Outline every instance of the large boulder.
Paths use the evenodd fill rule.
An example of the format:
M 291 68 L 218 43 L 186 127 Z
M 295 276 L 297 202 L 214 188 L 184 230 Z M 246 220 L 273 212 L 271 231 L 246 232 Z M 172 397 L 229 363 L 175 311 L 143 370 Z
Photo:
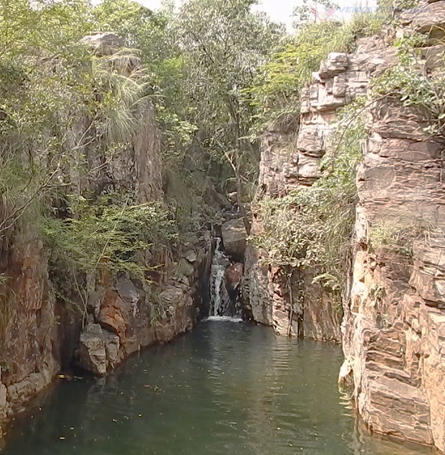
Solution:
M 120 344 L 118 336 L 105 330 L 98 324 L 90 323 L 85 328 L 80 337 L 79 354 L 79 362 L 83 369 L 95 375 L 104 376 L 108 370 L 114 367 L 117 363 L 119 359 L 119 352 Z
M 240 218 L 228 221 L 222 225 L 222 238 L 225 249 L 227 253 L 236 258 L 243 258 L 246 247 L 247 239 L 247 234 L 243 219 Z
M 242 263 L 235 263 L 228 267 L 225 274 L 226 280 L 226 287 L 229 292 L 235 292 L 238 288 L 240 284 L 243 275 L 244 267 Z

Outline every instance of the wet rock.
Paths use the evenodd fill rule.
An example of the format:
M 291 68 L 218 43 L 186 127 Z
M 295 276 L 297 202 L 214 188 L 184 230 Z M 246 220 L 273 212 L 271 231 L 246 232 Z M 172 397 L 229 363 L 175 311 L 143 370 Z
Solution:
M 228 267 L 225 274 L 226 278 L 226 284 L 228 292 L 233 292 L 237 290 L 241 282 L 244 267 L 242 263 L 235 263 Z
M 171 308 L 178 307 L 183 307 L 186 303 L 186 296 L 182 288 L 173 286 L 170 286 L 160 293 L 160 299 L 167 305 L 173 307 Z

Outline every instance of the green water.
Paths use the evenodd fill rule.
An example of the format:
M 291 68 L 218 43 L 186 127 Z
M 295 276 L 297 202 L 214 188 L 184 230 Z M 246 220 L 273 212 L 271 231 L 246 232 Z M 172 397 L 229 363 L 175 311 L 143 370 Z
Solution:
M 65 382 L 46 397 L 40 408 L 14 427 L 2 455 L 208 455 L 274 455 L 297 454 L 318 455 L 379 454 L 408 455 L 432 453 L 426 449 L 409 447 L 370 436 L 356 420 L 348 405 L 337 390 L 337 375 L 343 358 L 339 346 L 308 341 L 290 341 L 285 338 L 277 338 L 270 329 L 232 322 L 205 322 L 193 332 L 168 345 L 148 350 L 138 357 L 131 358 L 119 371 L 105 379 Z

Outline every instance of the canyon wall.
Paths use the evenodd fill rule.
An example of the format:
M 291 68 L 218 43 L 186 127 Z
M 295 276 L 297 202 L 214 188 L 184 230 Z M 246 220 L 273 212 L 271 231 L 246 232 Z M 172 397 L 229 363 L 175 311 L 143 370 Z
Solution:
M 323 156 L 329 152 L 328 139 L 338 110 L 359 96 L 366 95 L 370 78 L 395 63 L 395 49 L 388 48 L 379 37 L 360 39 L 355 54 L 332 53 L 314 76 L 313 82 L 301 94 L 301 114 L 298 124 L 292 126 L 286 131 L 273 124 L 262 137 L 259 185 L 257 201 L 264 197 L 281 198 L 294 189 L 310 187 L 321 175 L 320 163 Z M 273 327 L 277 333 L 284 335 L 302 336 L 320 340 L 341 341 L 341 297 L 312 281 L 318 271 L 305 269 L 298 272 L 293 284 L 293 296 L 301 296 L 292 311 L 289 302 L 289 285 L 283 281 L 281 267 L 266 266 L 267 252 L 249 245 L 246 255 L 246 283 L 245 300 L 254 320 Z M 261 219 L 254 210 L 252 234 L 262 232 Z
M 154 258 L 148 251 L 140 260 L 150 264 L 161 264 L 152 274 L 153 285 L 148 286 L 124 273 L 112 277 L 105 266 L 100 265 L 100 275 L 86 301 L 73 294 L 71 301 L 59 297 L 54 280 L 69 282 L 74 279 L 64 275 L 64 270 L 50 270 L 50 252 L 35 227 L 30 223 L 12 233 L 1 245 L 1 272 L 7 277 L 6 283 L 0 284 L 1 325 L 0 390 L 0 423 L 22 408 L 24 404 L 53 380 L 60 371 L 69 371 L 74 366 L 96 375 L 104 375 L 131 354 L 154 343 L 171 341 L 175 336 L 192 329 L 198 314 L 196 303 L 199 299 L 199 287 L 210 239 L 203 237 L 199 245 L 188 245 L 174 254 L 159 248 Z M 119 151 L 105 167 L 101 157 L 91 153 L 87 146 L 78 152 L 86 157 L 90 169 L 100 169 L 100 172 L 87 174 L 90 180 L 80 182 L 86 189 L 102 191 L 104 184 L 134 194 L 137 202 L 142 203 L 162 199 L 161 144 L 153 105 L 147 100 L 139 108 L 139 126 L 130 146 Z M 103 53 L 113 52 L 119 42 L 113 34 L 91 36 L 89 42 Z M 73 145 L 78 137 L 88 133 L 88 119 L 80 119 L 71 132 Z
M 364 159 L 359 169 L 357 182 L 359 199 L 355 228 L 353 278 L 350 299 L 345 305 L 345 315 L 342 326 L 344 351 L 347 358 L 341 375 L 350 374 L 353 379 L 354 395 L 358 411 L 370 429 L 404 439 L 432 445 L 444 451 L 445 403 L 443 343 L 445 326 L 444 301 L 444 254 L 445 193 L 443 167 L 444 140 L 424 132 L 429 120 L 426 110 L 418 108 L 405 107 L 397 100 L 387 97 L 377 101 L 367 112 L 367 126 L 370 136 L 363 148 Z M 438 33 L 437 25 L 443 29 L 445 6 L 443 1 L 424 6 L 426 12 L 403 13 L 400 20 L 404 26 L 429 35 L 431 46 L 422 48 L 423 73 L 435 77 L 436 71 L 443 71 L 443 47 L 435 45 L 430 39 Z M 395 233 L 402 237 L 398 243 Z M 388 236 L 394 240 L 385 241 Z
M 342 341 L 346 360 L 341 371 L 341 381 L 349 383 L 358 412 L 371 430 L 445 450 L 445 389 L 444 385 L 445 283 L 444 253 L 445 193 L 443 167 L 444 140 L 425 132 L 429 119 L 425 110 L 404 106 L 393 97 L 383 97 L 366 108 L 366 128 L 369 138 L 363 144 L 363 161 L 359 168 L 357 180 L 358 196 L 351 276 L 343 297 L 343 323 L 334 311 L 332 294 L 310 280 L 316 271 L 300 270 L 296 292 L 305 295 L 297 316 L 294 311 L 290 329 L 290 310 L 288 286 L 282 280 L 279 267 L 266 266 L 267 252 L 251 246 L 247 249 L 245 302 L 254 320 L 273 327 L 279 333 Z M 302 95 L 300 124 L 285 131 L 273 126 L 263 135 L 258 200 L 265 196 L 276 198 L 286 195 L 291 189 L 310 186 L 320 177 L 319 163 L 322 156 L 330 151 L 326 141 L 339 109 L 357 97 L 368 93 L 370 80 L 397 63 L 397 53 L 386 36 L 359 39 L 354 54 L 331 53 Z M 443 48 L 431 39 L 443 36 L 445 1 L 421 5 L 423 12 L 414 10 L 400 14 L 398 32 L 411 30 L 428 35 L 428 44 L 420 50 L 422 70 L 431 77 L 444 71 Z M 261 232 L 261 220 L 254 210 L 253 233 Z M 393 246 L 381 238 L 386 236 L 402 239 Z

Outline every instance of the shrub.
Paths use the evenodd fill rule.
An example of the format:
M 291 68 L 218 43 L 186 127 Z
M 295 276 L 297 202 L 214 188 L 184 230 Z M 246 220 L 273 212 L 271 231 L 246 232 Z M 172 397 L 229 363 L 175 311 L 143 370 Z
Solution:
M 318 71 L 321 62 L 328 57 L 329 52 L 350 52 L 354 49 L 357 38 L 374 35 L 380 31 L 383 21 L 380 15 L 362 12 L 355 14 L 350 22 L 330 21 L 306 24 L 296 35 L 287 39 L 282 46 L 273 53 L 268 63 L 259 69 L 259 73 L 253 86 L 243 92 L 256 110 L 257 121 L 254 132 L 261 131 L 270 121 L 285 121 L 289 117 L 296 117 L 299 113 L 299 95 L 301 90 L 311 79 L 313 72 Z
M 134 205 L 129 197 L 123 199 L 121 195 L 104 195 L 95 204 L 81 197 L 73 207 L 74 213 L 72 217 L 63 219 L 57 219 L 47 216 L 42 223 L 42 230 L 54 253 L 57 260 L 78 271 L 88 274 L 94 274 L 98 269 L 99 264 L 104 263 L 111 272 L 127 271 L 137 277 L 144 280 L 148 266 L 137 259 L 137 252 L 148 250 L 154 251 L 163 247 L 168 248 L 173 244 L 178 236 L 175 223 L 166 207 L 161 202 L 152 202 L 144 204 Z
M 443 134 L 445 123 L 445 92 L 444 87 L 445 77 L 440 74 L 432 77 L 425 72 L 424 63 L 421 59 L 421 47 L 427 44 L 427 36 L 411 33 L 405 35 L 397 40 L 396 45 L 398 49 L 398 65 L 385 71 L 383 75 L 373 80 L 372 88 L 376 96 L 386 95 L 399 99 L 404 106 L 414 106 L 422 109 L 429 124 L 424 131 L 431 135 Z
M 346 279 L 351 252 L 351 240 L 353 232 L 357 199 L 356 178 L 356 170 L 362 158 L 361 143 L 366 136 L 363 124 L 357 113 L 361 110 L 362 102 L 353 105 L 344 110 L 340 118 L 336 131 L 331 138 L 332 144 L 337 144 L 336 150 L 324 157 L 321 164 L 322 177 L 311 187 L 297 190 L 282 199 L 273 199 L 267 198 L 260 203 L 260 214 L 263 225 L 263 232 L 252 239 L 253 243 L 269 252 L 265 263 L 273 265 L 297 267 L 302 269 L 312 267 L 321 273 L 314 279 L 334 290 L 339 290 Z

